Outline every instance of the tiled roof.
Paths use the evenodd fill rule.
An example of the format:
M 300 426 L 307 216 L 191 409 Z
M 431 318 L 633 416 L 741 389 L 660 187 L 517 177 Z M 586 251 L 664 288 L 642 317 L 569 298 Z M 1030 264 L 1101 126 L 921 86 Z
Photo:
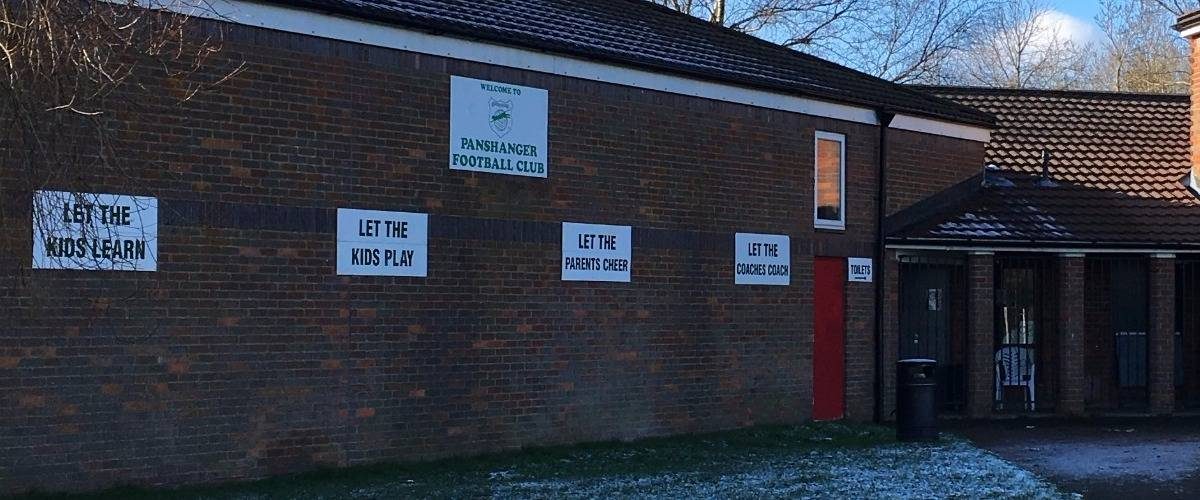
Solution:
M 943 197 L 941 206 L 929 202 L 916 211 L 906 211 L 889 218 L 889 240 L 895 243 L 965 242 L 1018 244 L 1027 243 L 1171 247 L 1200 246 L 1200 199 L 1184 185 L 1189 171 L 1189 98 L 1185 95 L 924 87 L 929 91 L 996 115 L 998 122 L 986 151 L 986 161 L 1001 169 L 988 177 L 1012 183 L 973 181 L 976 188 Z M 1054 186 L 1039 185 L 1043 149 L 1050 152 L 1049 172 Z
M 685 15 L 644 0 L 266 0 L 272 3 L 304 8 L 426 31 L 551 52 L 708 80 L 753 87 L 795 95 L 975 125 L 989 126 L 993 119 L 985 113 L 750 36 Z

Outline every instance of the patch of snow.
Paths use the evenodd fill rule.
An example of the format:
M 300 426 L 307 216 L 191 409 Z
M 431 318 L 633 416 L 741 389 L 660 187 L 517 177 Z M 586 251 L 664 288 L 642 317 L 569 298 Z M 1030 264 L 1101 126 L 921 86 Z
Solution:
M 1015 497 L 1037 499 L 1071 498 L 1031 473 L 965 442 L 951 441 L 932 445 L 896 444 L 857 449 L 820 450 L 794 454 L 775 455 L 721 465 L 728 471 L 715 475 L 710 472 L 668 472 L 596 478 L 517 479 L 493 483 L 493 498 L 593 498 L 618 496 L 681 498 L 774 497 L 803 498 L 868 498 L 891 499 L 920 498 L 976 498 Z M 715 464 L 696 464 L 700 470 Z

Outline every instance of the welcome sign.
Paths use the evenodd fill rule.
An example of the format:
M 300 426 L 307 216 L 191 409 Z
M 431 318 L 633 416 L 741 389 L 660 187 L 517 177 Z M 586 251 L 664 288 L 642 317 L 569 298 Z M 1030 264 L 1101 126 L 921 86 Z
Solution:
M 548 174 L 547 151 L 548 94 L 547 90 L 456 76 L 451 76 L 450 97 L 450 169 L 545 178 Z
M 156 198 L 115 194 L 50 191 L 35 191 L 33 198 L 32 214 L 33 246 L 32 267 L 36 269 L 59 269 L 137 271 L 156 271 L 157 251 L 158 202 Z

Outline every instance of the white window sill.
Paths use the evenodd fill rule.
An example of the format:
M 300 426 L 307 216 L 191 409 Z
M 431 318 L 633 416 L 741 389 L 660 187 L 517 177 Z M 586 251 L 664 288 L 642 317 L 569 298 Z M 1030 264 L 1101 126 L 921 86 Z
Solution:
M 814 223 L 814 228 L 818 230 L 845 231 L 845 224 L 836 222 L 828 221 L 818 221 Z

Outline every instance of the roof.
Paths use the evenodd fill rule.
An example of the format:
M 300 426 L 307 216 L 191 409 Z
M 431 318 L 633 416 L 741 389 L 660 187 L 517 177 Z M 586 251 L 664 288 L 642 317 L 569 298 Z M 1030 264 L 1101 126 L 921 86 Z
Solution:
M 1190 166 L 1189 143 L 1189 96 L 1183 95 L 943 87 L 922 87 L 929 91 L 996 115 L 998 122 L 986 151 L 986 160 L 1000 169 L 969 182 L 970 189 L 949 190 L 926 203 L 887 219 L 890 243 L 1055 244 L 1174 248 L 1200 246 L 1200 199 L 1185 185 Z M 1043 148 L 1050 153 L 1049 170 L 1052 185 L 1040 184 Z
M 1176 30 L 1181 32 L 1194 27 L 1200 24 L 1200 10 L 1196 10 L 1177 17 L 1176 24 L 1172 27 Z
M 759 88 L 782 93 L 985 127 L 994 121 L 985 113 L 727 28 L 721 27 L 644 0 L 265 0 L 271 3 L 297 7 L 441 34 L 527 48 L 712 81 Z

